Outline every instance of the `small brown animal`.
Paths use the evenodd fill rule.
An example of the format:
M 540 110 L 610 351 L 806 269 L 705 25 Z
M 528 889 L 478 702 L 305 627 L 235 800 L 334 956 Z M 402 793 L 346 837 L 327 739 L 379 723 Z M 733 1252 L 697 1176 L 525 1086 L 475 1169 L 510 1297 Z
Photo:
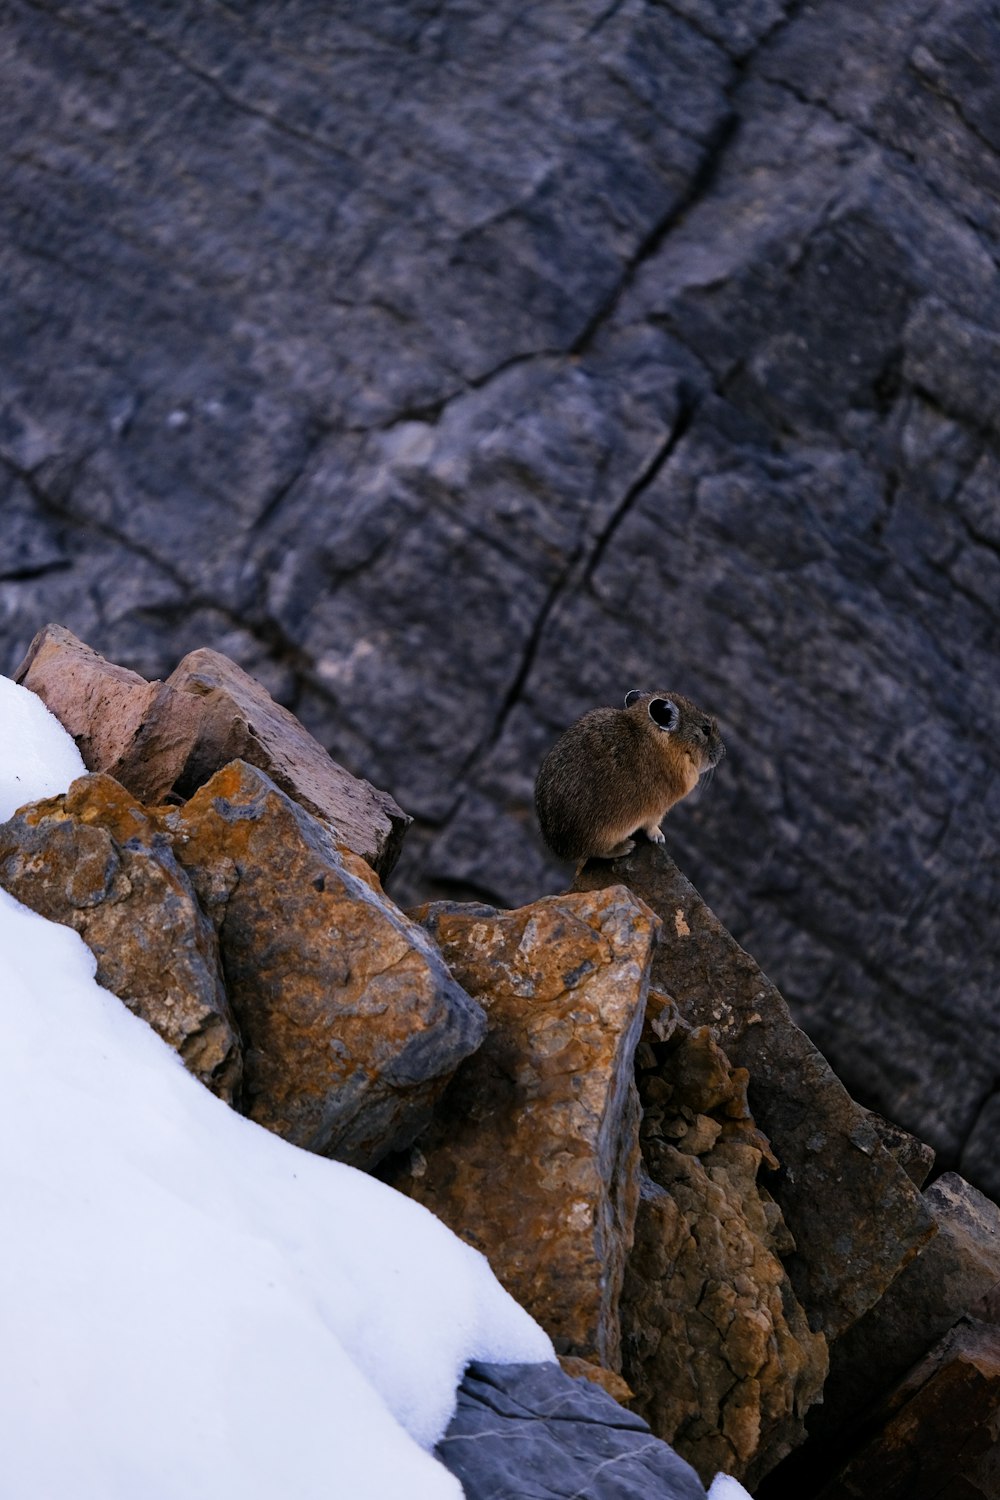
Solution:
M 633 833 L 640 829 L 657 844 L 665 841 L 659 823 L 670 808 L 694 789 L 701 774 L 715 766 L 726 752 L 715 720 L 678 693 L 632 691 L 626 695 L 624 709 L 598 708 L 587 713 L 567 729 L 542 761 L 535 787 L 536 807 L 543 838 L 557 856 L 582 862 L 589 858 L 615 858 L 629 853 L 634 847 Z

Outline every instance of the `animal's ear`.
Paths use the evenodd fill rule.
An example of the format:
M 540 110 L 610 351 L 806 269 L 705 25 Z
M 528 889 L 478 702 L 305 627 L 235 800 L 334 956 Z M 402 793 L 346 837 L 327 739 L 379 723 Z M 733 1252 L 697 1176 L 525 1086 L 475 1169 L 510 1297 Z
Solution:
M 635 689 L 630 691 L 626 694 L 623 705 L 627 708 L 631 707 L 642 695 L 641 690 Z
M 648 707 L 648 711 L 651 718 L 661 729 L 670 732 L 676 730 L 680 719 L 680 712 L 676 704 L 671 700 L 664 698 L 653 698 Z

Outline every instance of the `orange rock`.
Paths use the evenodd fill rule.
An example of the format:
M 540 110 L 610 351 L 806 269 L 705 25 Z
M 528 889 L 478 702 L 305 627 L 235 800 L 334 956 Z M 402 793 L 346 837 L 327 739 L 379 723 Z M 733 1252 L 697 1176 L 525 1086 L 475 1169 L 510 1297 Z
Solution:
M 412 1142 L 458 1063 L 477 1047 L 486 1030 L 484 1014 L 454 980 L 425 932 L 392 904 L 363 860 L 335 844 L 329 827 L 303 809 L 257 769 L 239 760 L 222 769 L 181 808 L 160 810 L 160 820 L 218 932 L 227 988 L 245 1045 L 244 1109 L 253 1119 L 300 1146 L 366 1168 Z
M 575 1379 L 583 1378 L 599 1386 L 620 1404 L 627 1405 L 634 1394 L 622 1376 L 600 1364 L 577 1356 L 564 1355 L 559 1357 L 559 1363 L 564 1373 Z
M 648 1178 L 643 1184 L 633 1250 L 629 1256 L 622 1298 L 623 1371 L 634 1392 L 633 1408 L 708 1481 L 720 1470 L 753 1483 L 804 1437 L 803 1415 L 821 1393 L 828 1365 L 824 1335 L 812 1332 L 779 1256 L 794 1248 L 778 1208 L 757 1180 L 761 1167 L 778 1165 L 748 1109 L 746 1069 L 734 1068 L 707 1026 L 691 1027 L 654 992 L 637 1077 L 642 1106 L 641 1145 Z
M 241 1067 L 239 1045 L 223 989 L 214 929 L 201 911 L 187 878 L 151 816 L 110 776 L 97 774 L 78 779 L 64 795 L 26 806 L 0 827 L 0 883 L 25 904 L 46 917 L 76 929 L 97 957 L 97 980 L 120 997 L 178 1051 L 188 1068 L 222 1098 L 231 1100 L 239 1082 Z
M 650 961 L 658 924 L 646 907 L 622 890 L 548 898 L 514 912 L 440 902 L 416 912 L 434 936 L 458 981 L 486 1007 L 490 1031 L 480 1051 L 462 1065 L 409 1161 L 389 1178 L 485 1253 L 499 1278 L 550 1333 L 559 1353 L 593 1357 L 615 1371 L 620 1365 L 618 1298 L 637 1205 L 637 1105 L 631 1065 L 643 1018 Z

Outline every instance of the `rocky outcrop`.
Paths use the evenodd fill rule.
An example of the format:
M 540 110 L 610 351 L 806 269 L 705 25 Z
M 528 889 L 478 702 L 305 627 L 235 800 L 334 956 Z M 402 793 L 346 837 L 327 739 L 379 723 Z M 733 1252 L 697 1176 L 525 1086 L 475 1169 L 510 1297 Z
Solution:
M 638 1194 L 638 1106 L 633 1078 L 633 1057 L 641 1029 L 657 922 L 643 905 L 619 887 L 596 893 L 549 898 L 508 914 L 483 906 L 436 904 L 416 913 L 435 939 L 456 978 L 486 1009 L 489 1030 L 484 1044 L 458 1071 L 412 1157 L 389 1175 L 388 1181 L 416 1198 L 487 1255 L 497 1276 L 548 1331 L 558 1352 L 594 1358 L 616 1371 L 621 1367 L 619 1300 L 627 1255 L 632 1243 Z
M 554 1365 L 500 1365 L 474 1362 L 466 1371 L 458 1392 L 458 1409 L 435 1454 L 460 1479 L 467 1500 L 522 1500 L 531 1492 L 558 1500 L 636 1500 L 704 1500 L 705 1492 L 694 1471 L 664 1444 L 655 1441 L 641 1418 L 624 1410 L 586 1379 L 571 1379 Z
M 108 772 L 145 803 L 156 804 L 171 795 L 189 797 L 224 765 L 239 758 L 262 769 L 285 793 L 331 825 L 339 842 L 363 857 L 383 878 L 394 867 L 408 820 L 389 795 L 354 777 L 334 762 L 291 714 L 274 702 L 263 686 L 218 652 L 202 649 L 187 655 L 165 682 L 148 683 L 133 673 L 106 661 L 61 626 L 49 625 L 36 636 L 15 678 L 39 696 L 76 740 L 88 769 Z
M 748 1479 L 762 1500 L 813 1500 L 928 1486 L 948 1459 L 966 1494 L 998 1500 L 990 1449 L 1000 1416 L 995 1340 L 1000 1311 L 997 1209 L 963 1181 L 947 1175 L 921 1196 L 929 1152 L 901 1128 L 858 1107 L 790 1016 L 780 995 L 660 849 L 642 843 L 628 859 L 585 867 L 573 892 L 505 912 L 481 903 L 438 902 L 407 918 L 385 894 L 370 864 L 337 840 L 337 829 L 255 766 L 236 758 L 195 788 L 176 775 L 166 803 L 145 807 L 105 772 L 81 777 L 66 795 L 23 807 L 0 830 L 0 880 L 37 909 L 77 928 L 97 953 L 100 974 L 169 1039 L 204 1080 L 263 1124 L 310 1149 L 381 1171 L 487 1252 L 501 1278 L 546 1326 L 579 1383 L 557 1370 L 471 1372 L 447 1450 L 473 1495 L 524 1494 L 524 1454 L 581 1500 L 616 1492 L 619 1479 L 648 1495 L 703 1494 L 696 1476 L 659 1440 L 666 1437 L 706 1483 L 718 1467 Z M 250 739 L 285 764 L 281 715 L 269 716 L 266 691 L 196 655 L 191 686 L 145 684 L 89 659 L 87 649 L 55 629 L 39 644 L 82 667 L 67 701 L 82 744 L 114 745 L 87 713 L 114 717 L 138 758 L 140 745 L 211 745 L 193 784 L 227 748 Z M 216 703 L 192 738 L 191 702 Z M 624 1414 L 607 1390 L 637 1408 Z
M 79 932 L 97 958 L 96 977 L 177 1049 L 188 1068 L 222 1098 L 231 1101 L 239 1088 L 242 1066 L 240 1045 L 222 977 L 214 930 L 196 899 L 192 886 L 154 818 L 109 775 L 92 775 L 77 780 L 66 794 L 27 806 L 0 827 L 0 884 L 32 909 Z
M 634 1405 L 658 1435 L 671 1442 L 708 1482 L 717 1471 L 732 1474 L 751 1484 L 805 1438 L 804 1415 L 821 1396 L 828 1367 L 826 1338 L 812 1331 L 781 1258 L 796 1248 L 773 1198 L 759 1178 L 760 1168 L 779 1165 L 747 1107 L 747 1070 L 733 1068 L 707 1027 L 691 1028 L 663 996 L 652 995 L 639 1060 L 642 1150 L 646 1173 L 622 1300 L 623 1372 L 634 1393 Z
M 752 1111 L 781 1165 L 772 1189 L 796 1245 L 787 1262 L 792 1283 L 814 1326 L 833 1340 L 859 1319 L 934 1232 L 932 1220 L 911 1180 L 888 1152 L 866 1111 L 856 1104 L 807 1036 L 792 1022 L 781 994 L 723 927 L 669 857 L 655 845 L 642 844 L 626 859 L 588 864 L 577 883 L 588 890 L 623 881 L 662 918 L 663 928 L 653 967 L 653 983 L 671 997 L 686 1022 L 709 1028 L 730 1061 L 749 1072 Z
M 214 7 L 80 0 L 71 7 L 14 2 L 4 8 L 5 102 L 4 332 L 0 333 L 0 569 L 4 671 L 13 670 L 41 622 L 54 618 L 146 678 L 165 678 L 183 651 L 209 643 L 261 679 L 347 767 L 375 778 L 416 816 L 394 893 L 405 904 L 448 893 L 519 906 L 565 883 L 533 834 L 530 785 L 543 752 L 579 712 L 664 680 L 718 713 L 730 754 L 708 794 L 671 814 L 671 849 L 739 941 L 757 957 L 853 1095 L 928 1140 L 951 1166 L 993 1193 L 999 1035 L 991 924 L 1000 893 L 990 837 L 1000 818 L 998 414 L 993 391 L 1000 322 L 1000 170 L 994 112 L 995 9 L 989 0 L 761 0 L 549 1 L 541 14 L 505 0 L 454 10 L 395 4 L 361 20 L 351 6 Z
M 368 1169 L 390 1151 L 403 1149 L 428 1121 L 431 1108 L 460 1061 L 477 1048 L 486 1029 L 482 1011 L 455 982 L 423 931 L 387 900 L 366 862 L 337 846 L 327 826 L 298 805 L 258 769 L 237 760 L 216 773 L 184 806 L 159 815 L 205 912 L 215 924 L 230 999 L 244 1043 L 243 1109 L 249 1116 L 297 1145 Z

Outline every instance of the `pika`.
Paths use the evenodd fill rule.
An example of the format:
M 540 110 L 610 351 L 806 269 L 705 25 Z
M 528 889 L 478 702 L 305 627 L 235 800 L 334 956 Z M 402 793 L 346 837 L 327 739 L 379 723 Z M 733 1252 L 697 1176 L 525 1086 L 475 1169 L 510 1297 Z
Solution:
M 588 858 L 616 858 L 634 849 L 633 833 L 640 829 L 657 844 L 665 840 L 659 825 L 668 810 L 692 791 L 702 773 L 714 767 L 726 752 L 715 720 L 684 697 L 675 693 L 631 691 L 626 695 L 623 709 L 599 708 L 586 713 L 563 733 L 541 763 L 535 787 L 536 810 L 544 840 L 558 857 L 583 863 Z

